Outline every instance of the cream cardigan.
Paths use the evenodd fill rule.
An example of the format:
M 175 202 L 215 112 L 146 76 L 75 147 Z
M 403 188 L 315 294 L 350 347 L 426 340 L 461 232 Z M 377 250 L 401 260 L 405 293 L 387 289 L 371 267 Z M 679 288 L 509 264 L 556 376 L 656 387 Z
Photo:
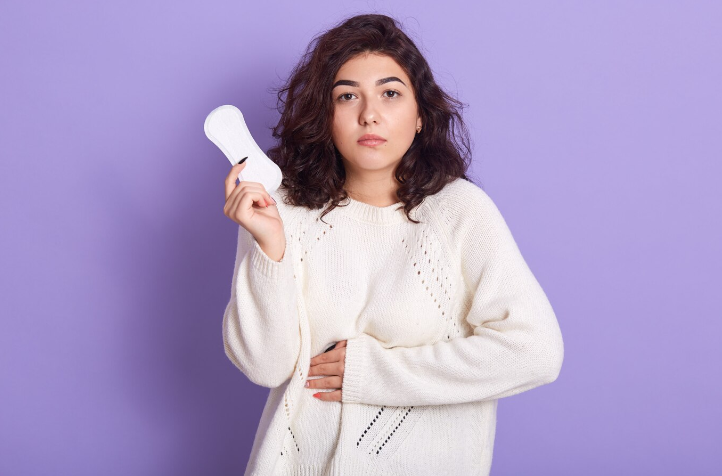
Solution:
M 491 467 L 498 400 L 554 381 L 560 372 L 564 351 L 561 332 L 550 302 L 522 256 L 503 217 L 489 196 L 472 182 L 458 178 L 414 208 L 411 216 L 422 224 L 411 223 L 398 204 L 380 208 L 349 198 L 320 221 L 321 211 L 285 204 L 281 188 L 272 194 L 284 223 L 287 245 L 281 262 L 270 259 L 246 230 L 239 226 L 237 251 L 230 298 L 223 318 L 223 339 L 227 356 L 254 384 L 271 388 L 254 441 L 245 476 L 292 475 L 488 475 Z M 322 390 L 303 387 L 311 359 L 337 341 L 348 339 L 341 402 L 324 402 L 311 395 Z

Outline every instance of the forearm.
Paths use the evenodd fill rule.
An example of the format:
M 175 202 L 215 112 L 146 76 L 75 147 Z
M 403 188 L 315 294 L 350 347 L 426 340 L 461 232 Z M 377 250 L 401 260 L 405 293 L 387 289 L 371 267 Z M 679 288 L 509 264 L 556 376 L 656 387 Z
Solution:
M 364 334 L 347 342 L 345 371 L 342 392 L 343 401 L 347 402 L 394 406 L 451 404 L 496 399 L 511 396 L 555 380 L 559 374 L 563 358 L 563 341 L 552 314 L 538 317 L 547 324 L 544 331 L 532 332 L 523 330 L 507 334 L 486 328 L 478 328 L 474 335 L 412 348 L 401 347 L 385 348 L 374 337 Z
M 265 387 L 277 387 L 289 378 L 293 373 L 300 349 L 299 321 L 293 268 L 288 249 L 281 250 L 282 259 L 277 261 L 270 258 L 256 241 L 252 240 L 249 251 L 238 259 L 233 281 L 231 297 L 224 314 L 223 325 L 223 338 L 226 355 L 252 382 Z

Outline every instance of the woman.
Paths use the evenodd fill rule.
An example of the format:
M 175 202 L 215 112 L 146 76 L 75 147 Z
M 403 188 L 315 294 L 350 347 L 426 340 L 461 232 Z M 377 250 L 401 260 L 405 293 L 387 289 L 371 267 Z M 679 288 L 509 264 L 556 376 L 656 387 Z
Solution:
M 455 102 L 435 82 L 428 65 L 412 41 L 385 15 L 362 15 L 351 18 L 315 39 L 278 97 L 282 116 L 273 133 L 280 143 L 267 154 L 281 167 L 284 177 L 281 188 L 270 195 L 260 183 L 234 180 L 245 164 L 234 165 L 226 179 L 226 215 L 240 225 L 231 297 L 224 315 L 224 343 L 227 356 L 253 382 L 271 389 L 255 439 L 245 475 L 437 475 L 442 474 L 487 475 L 491 466 L 498 400 L 556 380 L 564 357 L 561 332 L 547 297 L 525 262 L 501 214 L 489 196 L 466 178 L 469 139 Z

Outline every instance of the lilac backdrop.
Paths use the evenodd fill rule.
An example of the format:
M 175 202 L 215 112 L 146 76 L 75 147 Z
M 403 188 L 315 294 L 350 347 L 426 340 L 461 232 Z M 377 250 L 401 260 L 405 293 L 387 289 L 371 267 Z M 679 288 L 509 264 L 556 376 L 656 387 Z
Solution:
M 237 475 L 243 472 L 267 390 L 250 383 L 223 355 L 221 318 L 229 296 L 237 226 L 223 215 L 223 180 L 231 165 L 203 134 L 204 117 L 220 104 L 235 104 L 245 113 L 252 133 L 264 150 L 272 144 L 269 130 L 278 117 L 270 88 L 281 84 L 313 36 L 353 13 L 383 12 L 399 19 L 427 57 L 440 83 L 469 106 L 465 113 L 474 141 L 474 175 L 500 207 L 527 261 L 553 303 L 565 340 L 565 363 L 557 382 L 500 401 L 492 475 L 719 474 L 721 467 L 720 312 L 722 107 L 722 8 L 712 1 L 396 2 L 273 2 L 187 1 L 62 2 L 14 0 L 0 8 L 1 183 L 0 475 Z

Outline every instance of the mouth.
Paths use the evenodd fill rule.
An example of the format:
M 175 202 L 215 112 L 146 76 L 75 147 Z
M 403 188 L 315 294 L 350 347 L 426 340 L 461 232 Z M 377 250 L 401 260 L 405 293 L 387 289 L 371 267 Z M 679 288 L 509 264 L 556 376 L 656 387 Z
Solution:
M 375 146 L 380 145 L 386 142 L 387 141 L 383 140 L 371 139 L 373 140 L 368 140 L 358 141 L 358 144 L 365 146 L 369 146 L 371 147 Z
M 370 134 L 366 134 L 359 139 L 358 142 L 360 145 L 373 147 L 382 144 L 386 142 L 386 140 L 376 135 Z

